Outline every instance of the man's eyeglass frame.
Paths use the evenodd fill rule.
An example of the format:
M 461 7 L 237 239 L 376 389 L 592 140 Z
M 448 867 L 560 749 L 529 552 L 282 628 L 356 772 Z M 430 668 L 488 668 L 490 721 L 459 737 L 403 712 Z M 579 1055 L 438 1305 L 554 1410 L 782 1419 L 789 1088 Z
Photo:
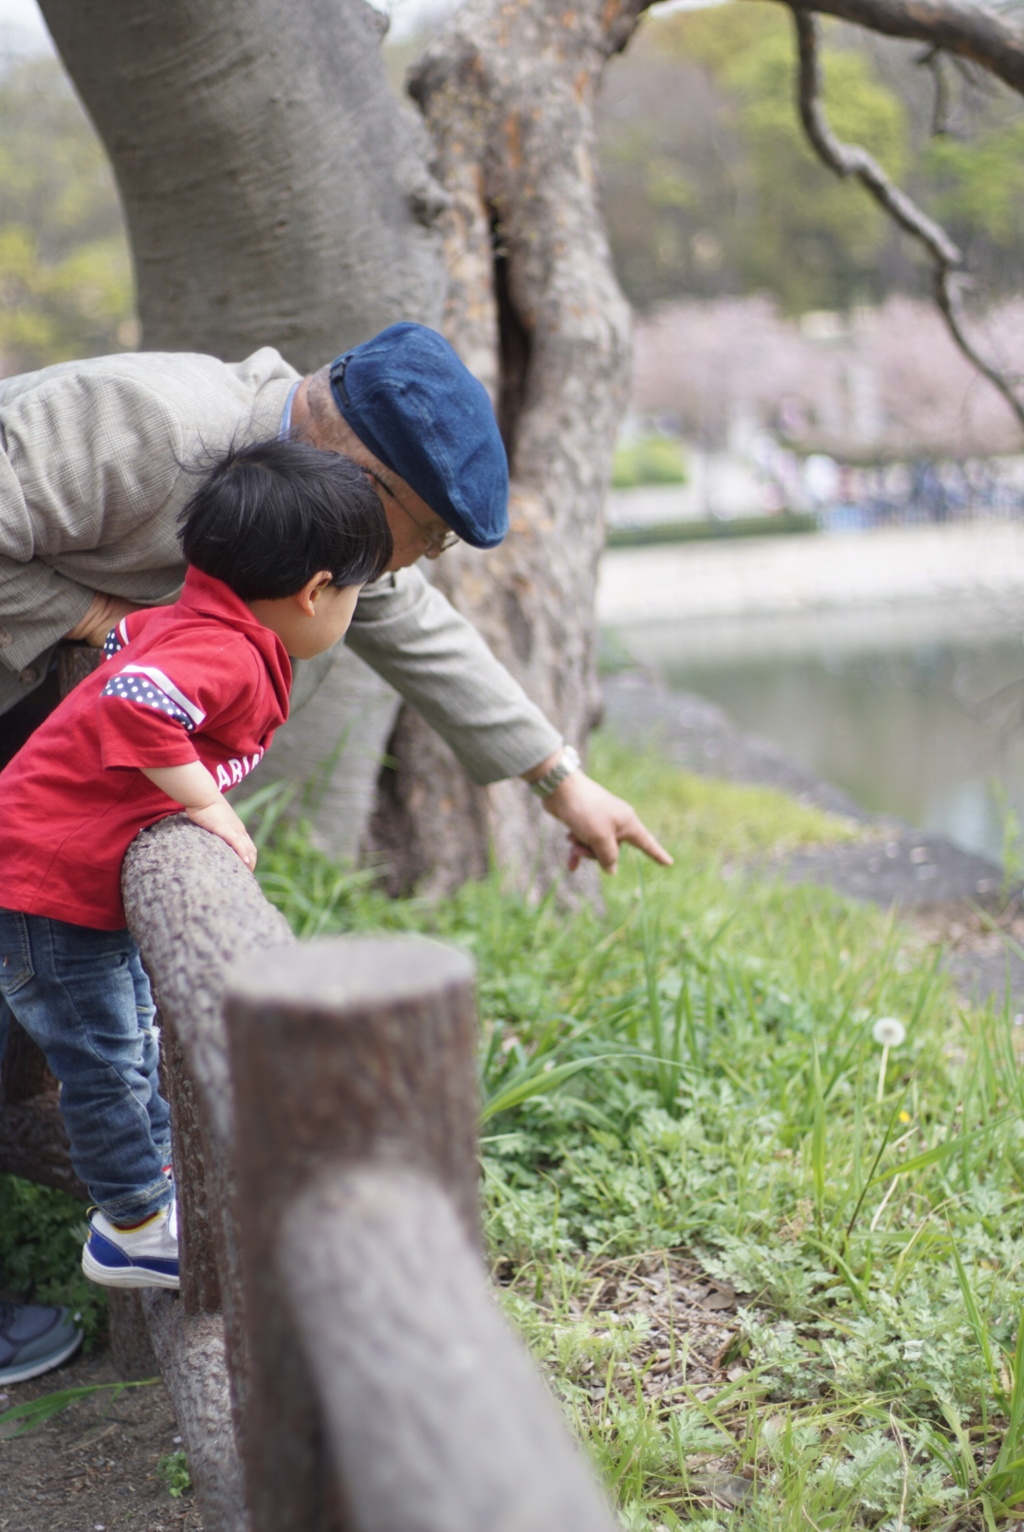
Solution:
M 442 533 L 430 532 L 408 508 L 387 482 L 374 470 L 363 465 L 365 473 L 390 496 L 418 530 L 425 543 L 425 558 L 435 559 L 459 542 L 458 534 L 450 529 Z

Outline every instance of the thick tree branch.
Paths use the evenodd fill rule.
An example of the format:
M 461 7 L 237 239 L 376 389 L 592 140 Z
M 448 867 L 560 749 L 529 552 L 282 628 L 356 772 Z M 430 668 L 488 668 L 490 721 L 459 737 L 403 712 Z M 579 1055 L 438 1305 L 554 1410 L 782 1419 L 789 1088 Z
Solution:
M 964 355 L 1000 392 L 1024 428 L 1024 401 L 1004 374 L 981 355 L 968 336 L 961 295 L 963 255 L 939 224 L 927 216 L 906 193 L 894 184 L 880 165 L 860 146 L 842 144 L 834 135 L 826 118 L 821 92 L 819 45 L 820 24 L 815 16 L 803 11 L 797 0 L 791 4 L 795 21 L 799 53 L 799 109 L 807 137 L 822 161 L 841 178 L 856 177 L 885 211 L 925 248 L 934 263 L 934 284 L 936 300 L 952 336 Z
M 1009 13 L 977 0 L 782 0 L 796 12 L 828 14 L 887 35 L 923 41 L 951 54 L 976 61 L 1019 93 L 1024 94 L 1024 11 Z

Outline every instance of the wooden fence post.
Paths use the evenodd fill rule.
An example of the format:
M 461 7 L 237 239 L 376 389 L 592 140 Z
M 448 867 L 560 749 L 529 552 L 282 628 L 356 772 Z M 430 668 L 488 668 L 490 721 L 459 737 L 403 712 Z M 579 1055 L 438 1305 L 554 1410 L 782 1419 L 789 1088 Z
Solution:
M 182 1298 L 151 1289 L 143 1300 L 151 1335 L 184 1440 L 205 1532 L 249 1532 L 236 1444 L 236 1424 L 246 1410 L 248 1368 L 242 1311 L 246 1299 L 238 1265 L 231 1163 L 234 1111 L 221 1006 L 226 971 L 242 955 L 295 941 L 286 921 L 264 898 L 254 877 L 224 842 L 178 815 L 137 836 L 126 856 L 122 882 L 128 921 L 151 979 L 166 1037 L 167 1081 L 172 1108 L 176 1182 L 182 1211 Z
M 476 1034 L 472 965 L 464 955 L 426 940 L 348 938 L 321 941 L 256 958 L 229 976 L 225 1009 L 236 1109 L 238 1207 L 251 1375 L 241 1442 L 253 1532 L 609 1532 L 613 1524 L 549 1396 L 497 1315 L 478 1252 Z
M 372 1163 L 358 1168 L 324 1169 L 296 1199 L 283 1217 L 277 1267 L 315 1385 L 347 1532 L 552 1532 L 612 1532 L 613 1518 L 529 1356 L 502 1319 L 478 1259 L 439 1184 L 418 1171 Z
M 470 1237 L 477 1238 L 475 1023 L 472 964 L 455 950 L 414 938 L 385 941 L 350 937 L 315 941 L 289 952 L 267 954 L 229 975 L 225 1008 L 236 1109 L 236 1172 L 252 1389 L 240 1439 L 254 1532 L 319 1531 L 334 1526 L 330 1482 L 306 1361 L 280 1286 L 276 1260 L 286 1211 L 313 1173 L 329 1160 L 360 1164 L 377 1160 L 422 1167 L 449 1189 Z

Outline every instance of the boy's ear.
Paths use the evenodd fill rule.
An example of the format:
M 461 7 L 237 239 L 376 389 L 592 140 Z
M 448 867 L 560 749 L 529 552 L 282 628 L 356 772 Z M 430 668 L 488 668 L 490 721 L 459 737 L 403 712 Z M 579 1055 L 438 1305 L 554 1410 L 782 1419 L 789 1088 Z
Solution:
M 333 574 L 329 571 L 319 571 L 309 579 L 293 598 L 305 616 L 315 616 L 315 605 L 322 591 L 333 583 Z

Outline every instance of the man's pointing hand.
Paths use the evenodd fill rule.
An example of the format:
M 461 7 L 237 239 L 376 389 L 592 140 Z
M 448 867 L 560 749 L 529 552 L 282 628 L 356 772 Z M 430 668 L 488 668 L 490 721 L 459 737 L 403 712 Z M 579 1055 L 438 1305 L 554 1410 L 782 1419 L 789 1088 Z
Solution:
M 584 857 L 597 860 L 605 872 L 614 873 L 617 869 L 620 845 L 624 843 L 635 846 L 653 860 L 663 865 L 672 865 L 673 859 L 644 825 L 630 804 L 614 795 L 579 769 L 564 779 L 544 801 L 545 810 L 561 821 L 569 832 L 570 849 L 568 867 L 573 872 Z

